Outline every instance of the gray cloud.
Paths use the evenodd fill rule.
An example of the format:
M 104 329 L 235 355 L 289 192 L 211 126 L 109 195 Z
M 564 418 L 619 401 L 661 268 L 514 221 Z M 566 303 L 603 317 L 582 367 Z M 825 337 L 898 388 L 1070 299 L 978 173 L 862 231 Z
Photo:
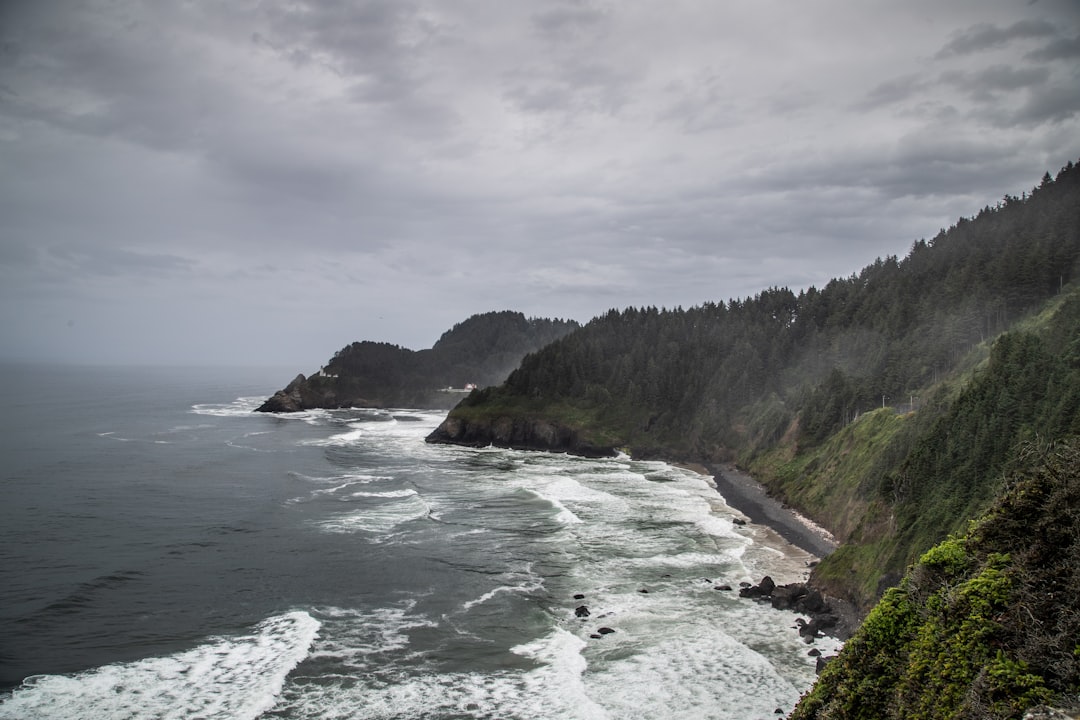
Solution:
M 1050 71 L 1043 67 L 1016 68 L 1004 65 L 993 65 L 974 72 L 953 71 L 942 74 L 943 81 L 961 91 L 981 100 L 989 100 L 999 91 L 1011 91 L 1044 85 L 1050 76 Z
M 867 93 L 865 98 L 855 106 L 861 109 L 872 109 L 902 102 L 915 97 L 921 97 L 927 88 L 933 84 L 919 74 L 909 74 L 904 76 L 887 80 L 875 86 Z
M 534 26 L 540 34 L 553 41 L 560 42 L 570 39 L 578 39 L 584 35 L 593 34 L 602 28 L 607 14 L 602 10 L 585 3 L 572 2 L 554 6 L 533 14 L 531 19 Z
M 1065 37 L 1057 38 L 1043 47 L 1026 53 L 1024 57 L 1029 60 L 1042 61 L 1069 60 L 1080 57 L 1080 35 L 1069 38 Z
M 1075 73 L 1071 79 L 1051 85 L 1046 85 L 1038 88 L 1031 93 L 1026 101 L 1015 114 L 1015 120 L 1020 123 L 1037 124 L 1048 122 L 1063 123 L 1080 115 L 1080 73 Z
M 568 1 L 533 7 L 484 0 L 469 4 L 393 1 L 148 4 L 92 0 L 80 5 L 0 4 L 0 294 L 0 332 L 21 357 L 79 356 L 101 361 L 283 362 L 313 369 L 348 341 L 373 338 L 423 348 L 470 313 L 506 308 L 585 321 L 614 306 L 692 304 L 750 295 L 774 284 L 801 287 L 855 271 L 881 254 L 903 254 L 911 243 L 1080 156 L 1074 14 L 1054 0 L 1027 7 L 1005 0 L 962 0 L 945 8 L 928 0 L 900 9 L 859 10 L 837 0 L 775 14 L 762 6 Z M 265 337 L 291 337 L 268 357 Z
M 69 244 L 58 246 L 53 246 L 46 249 L 47 257 L 58 266 L 58 271 L 70 276 L 103 276 L 107 278 L 126 277 L 162 277 L 191 271 L 197 265 L 192 260 L 174 255 L 116 248 L 106 248 Z
M 966 55 L 1004 46 L 1017 39 L 1038 38 L 1052 36 L 1058 32 L 1051 22 L 1040 19 L 1026 19 L 1018 21 L 1007 27 L 999 27 L 990 23 L 980 23 L 954 33 L 952 39 L 937 52 L 936 57 L 943 58 L 955 55 Z

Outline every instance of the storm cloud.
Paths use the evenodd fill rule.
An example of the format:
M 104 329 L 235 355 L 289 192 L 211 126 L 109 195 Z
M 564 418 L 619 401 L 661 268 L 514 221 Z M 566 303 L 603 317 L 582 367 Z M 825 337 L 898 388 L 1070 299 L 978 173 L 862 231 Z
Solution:
M 314 370 L 340 347 L 363 338 L 422 348 L 471 313 L 505 309 L 585 321 L 608 309 L 632 305 L 683 306 L 747 296 L 774 285 L 802 288 L 850 273 L 1010 194 L 1017 194 L 1080 155 L 1080 14 L 1071 0 L 967 0 L 866 8 L 832 0 L 809 4 L 558 0 L 540 4 L 399 2 L 140 3 L 123 1 L 63 3 L 7 2 L 0 9 L 0 358 L 121 363 L 260 363 Z

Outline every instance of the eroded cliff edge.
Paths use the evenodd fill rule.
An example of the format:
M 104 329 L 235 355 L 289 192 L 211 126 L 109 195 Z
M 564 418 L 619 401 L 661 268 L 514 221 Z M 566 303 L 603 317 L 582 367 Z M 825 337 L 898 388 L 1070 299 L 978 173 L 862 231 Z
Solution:
M 438 426 L 427 438 L 427 442 L 460 445 L 472 447 L 485 447 L 491 445 L 512 449 L 563 452 L 589 457 L 610 457 L 616 454 L 615 447 L 596 444 L 583 438 L 579 432 L 562 424 L 543 419 L 504 415 L 488 420 L 472 420 L 451 415 Z

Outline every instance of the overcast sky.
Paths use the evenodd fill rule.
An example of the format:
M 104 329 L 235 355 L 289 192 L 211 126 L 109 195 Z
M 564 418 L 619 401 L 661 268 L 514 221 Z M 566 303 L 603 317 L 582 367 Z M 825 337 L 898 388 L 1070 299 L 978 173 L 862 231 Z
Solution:
M 1080 4 L 1074 0 L 855 0 L 424 1 L 77 2 L 0 0 L 0 357 L 107 363 L 273 364 L 310 372 L 353 340 L 382 340 L 421 350 L 470 314 L 503 309 L 585 321 L 613 307 L 691 305 L 748 296 L 773 285 L 800 289 L 853 273 L 880 255 L 905 255 L 911 245 L 1008 194 L 1020 194 L 1080 155 Z

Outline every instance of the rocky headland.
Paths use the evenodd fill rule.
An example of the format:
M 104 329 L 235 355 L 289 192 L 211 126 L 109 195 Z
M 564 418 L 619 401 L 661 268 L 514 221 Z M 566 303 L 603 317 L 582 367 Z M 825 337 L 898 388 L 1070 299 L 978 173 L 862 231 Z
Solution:
M 500 384 L 528 353 L 534 352 L 579 327 L 575 321 L 529 318 L 518 312 L 501 311 L 472 316 L 444 333 L 431 348 L 417 351 L 384 342 L 365 341 L 355 342 L 341 349 L 318 371 L 306 377 L 301 374 L 263 403 L 256 411 L 271 413 L 294 412 L 311 409 L 412 407 L 430 409 L 449 409 L 476 387 Z

